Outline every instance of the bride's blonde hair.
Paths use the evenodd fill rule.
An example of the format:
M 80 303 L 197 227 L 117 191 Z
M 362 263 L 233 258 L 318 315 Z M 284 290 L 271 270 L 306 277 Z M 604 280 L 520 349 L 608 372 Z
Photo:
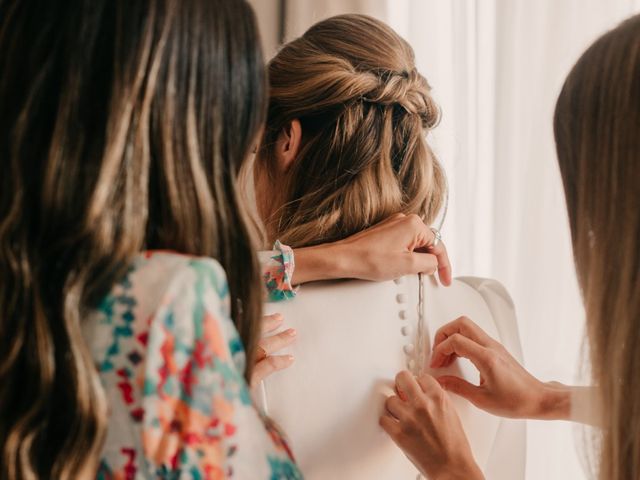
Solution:
M 270 94 L 267 124 L 257 167 L 274 172 L 274 146 L 279 133 L 294 119 L 298 119 L 303 127 L 301 147 L 285 185 L 277 185 L 283 205 L 267 222 L 280 240 L 292 246 L 310 245 L 344 238 L 397 212 L 418 214 L 428 223 L 433 221 L 441 206 L 445 190 L 445 181 L 442 169 L 426 141 L 426 135 L 439 121 L 439 110 L 430 94 L 430 86 L 416 68 L 413 51 L 409 44 L 384 23 L 367 16 L 350 14 L 333 17 L 315 24 L 301 37 L 285 45 L 269 64 Z

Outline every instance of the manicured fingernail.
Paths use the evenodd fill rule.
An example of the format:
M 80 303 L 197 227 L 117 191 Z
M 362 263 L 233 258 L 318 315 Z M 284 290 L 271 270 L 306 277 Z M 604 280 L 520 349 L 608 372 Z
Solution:
M 297 335 L 297 331 L 294 329 L 288 329 L 285 334 L 291 337 L 295 337 Z
M 286 355 L 285 358 L 288 363 L 293 363 L 294 361 L 294 356 L 292 355 Z

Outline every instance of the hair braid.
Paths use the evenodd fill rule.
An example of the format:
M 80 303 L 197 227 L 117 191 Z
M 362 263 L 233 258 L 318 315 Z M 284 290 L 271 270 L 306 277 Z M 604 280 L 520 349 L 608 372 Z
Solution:
M 389 27 L 373 18 L 361 15 L 342 15 L 317 23 L 301 37 L 284 46 L 269 65 L 271 89 L 267 125 L 257 167 L 269 172 L 276 170 L 273 147 L 280 132 L 294 119 L 300 119 L 303 132 L 303 144 L 285 185 L 279 185 L 283 206 L 266 220 L 271 236 L 295 246 L 306 245 L 344 238 L 396 212 L 419 214 L 426 222 L 432 222 L 442 203 L 445 187 L 442 169 L 426 142 L 426 133 L 438 123 L 439 109 L 431 96 L 429 82 L 416 70 L 412 48 Z

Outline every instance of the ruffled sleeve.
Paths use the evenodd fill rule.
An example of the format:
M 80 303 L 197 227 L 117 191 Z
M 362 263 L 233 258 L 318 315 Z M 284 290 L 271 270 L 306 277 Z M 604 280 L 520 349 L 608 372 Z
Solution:
M 297 291 L 293 286 L 291 282 L 295 267 L 294 254 L 291 248 L 276 241 L 272 251 L 267 251 L 259 252 L 259 257 L 262 267 L 262 276 L 266 291 L 265 292 L 266 299 L 271 302 L 276 302 L 294 298 Z

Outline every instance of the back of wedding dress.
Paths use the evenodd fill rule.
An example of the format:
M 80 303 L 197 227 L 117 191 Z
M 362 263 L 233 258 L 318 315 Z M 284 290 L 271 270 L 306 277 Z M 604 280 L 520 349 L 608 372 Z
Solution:
M 387 282 L 371 282 L 351 280 L 312 283 L 304 285 L 294 300 L 266 305 L 267 313 L 280 312 L 285 316 L 285 328 L 294 327 L 298 332 L 295 344 L 283 352 L 295 355 L 295 363 L 289 369 L 273 375 L 263 383 L 258 402 L 268 415 L 280 425 L 288 437 L 296 459 L 307 479 L 374 480 L 416 479 L 418 471 L 377 424 L 386 396 L 392 392 L 394 376 L 402 369 L 417 371 L 423 366 L 426 372 L 433 338 L 438 328 L 462 315 L 468 316 L 490 335 L 500 341 L 521 362 L 522 356 L 514 309 L 507 291 L 496 281 L 471 277 L 456 279 L 450 287 L 439 287 L 431 277 L 423 278 L 423 348 L 419 348 L 419 280 L 416 275 Z M 476 459 L 488 479 L 524 479 L 526 439 L 525 422 L 500 419 L 477 409 L 463 399 L 452 395 Z M 450 368 L 439 370 L 437 374 L 454 373 L 474 383 L 478 382 L 477 370 L 466 360 L 458 360 Z

